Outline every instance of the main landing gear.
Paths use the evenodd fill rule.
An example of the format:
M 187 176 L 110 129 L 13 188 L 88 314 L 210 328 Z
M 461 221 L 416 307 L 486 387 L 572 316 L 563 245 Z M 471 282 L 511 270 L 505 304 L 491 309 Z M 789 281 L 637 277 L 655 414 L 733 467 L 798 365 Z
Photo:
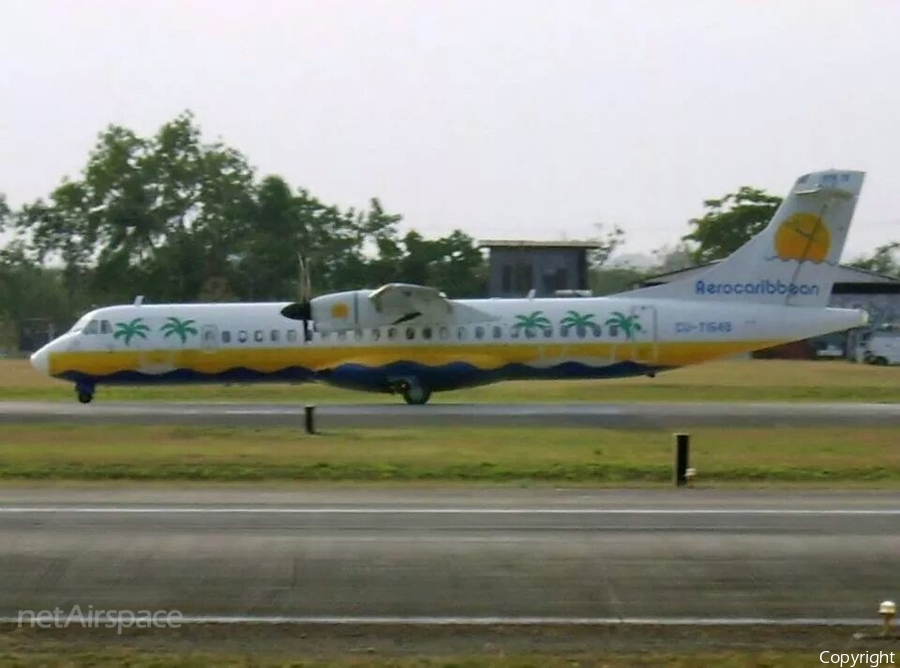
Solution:
M 88 404 L 93 400 L 94 394 L 94 386 L 90 384 L 84 384 L 80 383 L 76 385 L 76 391 L 79 403 Z
M 392 390 L 401 394 L 406 403 L 412 405 L 423 405 L 428 402 L 432 393 L 430 389 L 419 383 L 406 380 L 402 380 L 392 384 Z

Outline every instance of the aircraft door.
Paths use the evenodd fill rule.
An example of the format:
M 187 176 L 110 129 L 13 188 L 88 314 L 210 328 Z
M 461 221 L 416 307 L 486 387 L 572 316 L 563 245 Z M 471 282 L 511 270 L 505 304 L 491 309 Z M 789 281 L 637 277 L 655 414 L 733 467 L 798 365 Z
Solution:
M 201 332 L 201 344 L 203 352 L 208 353 L 212 353 L 216 352 L 218 348 L 219 334 L 218 327 L 215 325 L 203 325 Z
M 652 364 L 658 361 L 658 315 L 655 307 L 646 305 L 638 305 L 631 308 L 626 322 L 622 323 L 622 328 L 630 343 L 629 348 L 630 360 L 641 364 Z

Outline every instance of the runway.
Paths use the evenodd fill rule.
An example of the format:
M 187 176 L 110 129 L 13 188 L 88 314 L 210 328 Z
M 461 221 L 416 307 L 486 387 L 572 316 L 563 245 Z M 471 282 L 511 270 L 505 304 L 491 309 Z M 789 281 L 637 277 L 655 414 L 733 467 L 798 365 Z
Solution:
M 900 426 L 900 404 L 825 403 L 703 403 L 558 404 L 434 404 L 423 406 L 391 404 L 339 404 L 316 406 L 316 425 L 322 429 L 372 427 L 398 427 L 454 426 L 463 423 L 469 426 L 530 426 L 632 428 L 640 429 L 715 426 Z M 110 423 L 274 427 L 304 426 L 304 406 L 288 404 L 117 402 L 98 402 L 87 405 L 69 402 L 0 401 L 0 424 L 9 422 L 104 424 Z
M 0 617 L 13 618 L 22 610 L 89 608 L 108 610 L 179 610 L 183 615 L 305 620 L 329 623 L 492 621 L 679 623 L 818 620 L 822 623 L 874 619 L 879 601 L 900 596 L 897 563 L 900 552 L 900 493 L 732 492 L 709 490 L 647 491 L 519 490 L 368 490 L 341 488 L 299 491 L 260 491 L 250 488 L 205 489 L 96 487 L 62 490 L 37 487 L 2 490 L 0 500 Z

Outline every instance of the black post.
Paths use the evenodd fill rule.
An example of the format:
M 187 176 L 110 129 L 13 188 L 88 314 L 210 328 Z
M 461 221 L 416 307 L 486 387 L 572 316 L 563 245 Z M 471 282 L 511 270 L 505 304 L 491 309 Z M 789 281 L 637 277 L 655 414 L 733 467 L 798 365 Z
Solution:
M 307 434 L 315 434 L 314 423 L 314 413 L 315 405 L 305 405 L 305 426 Z
M 688 466 L 689 454 L 689 444 L 690 438 L 689 434 L 680 433 L 676 435 L 676 460 L 675 464 L 676 486 L 684 486 L 686 483 L 686 474 Z

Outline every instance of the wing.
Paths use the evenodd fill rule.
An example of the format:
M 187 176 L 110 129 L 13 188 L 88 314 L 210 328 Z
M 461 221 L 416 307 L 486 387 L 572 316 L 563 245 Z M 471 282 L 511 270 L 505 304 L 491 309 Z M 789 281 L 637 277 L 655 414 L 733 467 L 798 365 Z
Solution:
M 412 284 L 390 283 L 373 291 L 363 290 L 327 294 L 311 300 L 309 316 L 295 304 L 291 304 L 280 311 L 287 318 L 300 319 L 310 316 L 319 332 L 328 332 L 381 327 L 408 323 L 415 325 L 465 324 L 497 320 L 496 316 L 467 304 L 448 299 L 445 294 L 434 288 Z
M 368 298 L 377 311 L 381 313 L 399 313 L 406 314 L 416 313 L 433 317 L 447 315 L 453 313 L 453 303 L 447 299 L 446 295 L 435 288 L 411 284 L 391 283 L 382 286 L 371 293 Z

